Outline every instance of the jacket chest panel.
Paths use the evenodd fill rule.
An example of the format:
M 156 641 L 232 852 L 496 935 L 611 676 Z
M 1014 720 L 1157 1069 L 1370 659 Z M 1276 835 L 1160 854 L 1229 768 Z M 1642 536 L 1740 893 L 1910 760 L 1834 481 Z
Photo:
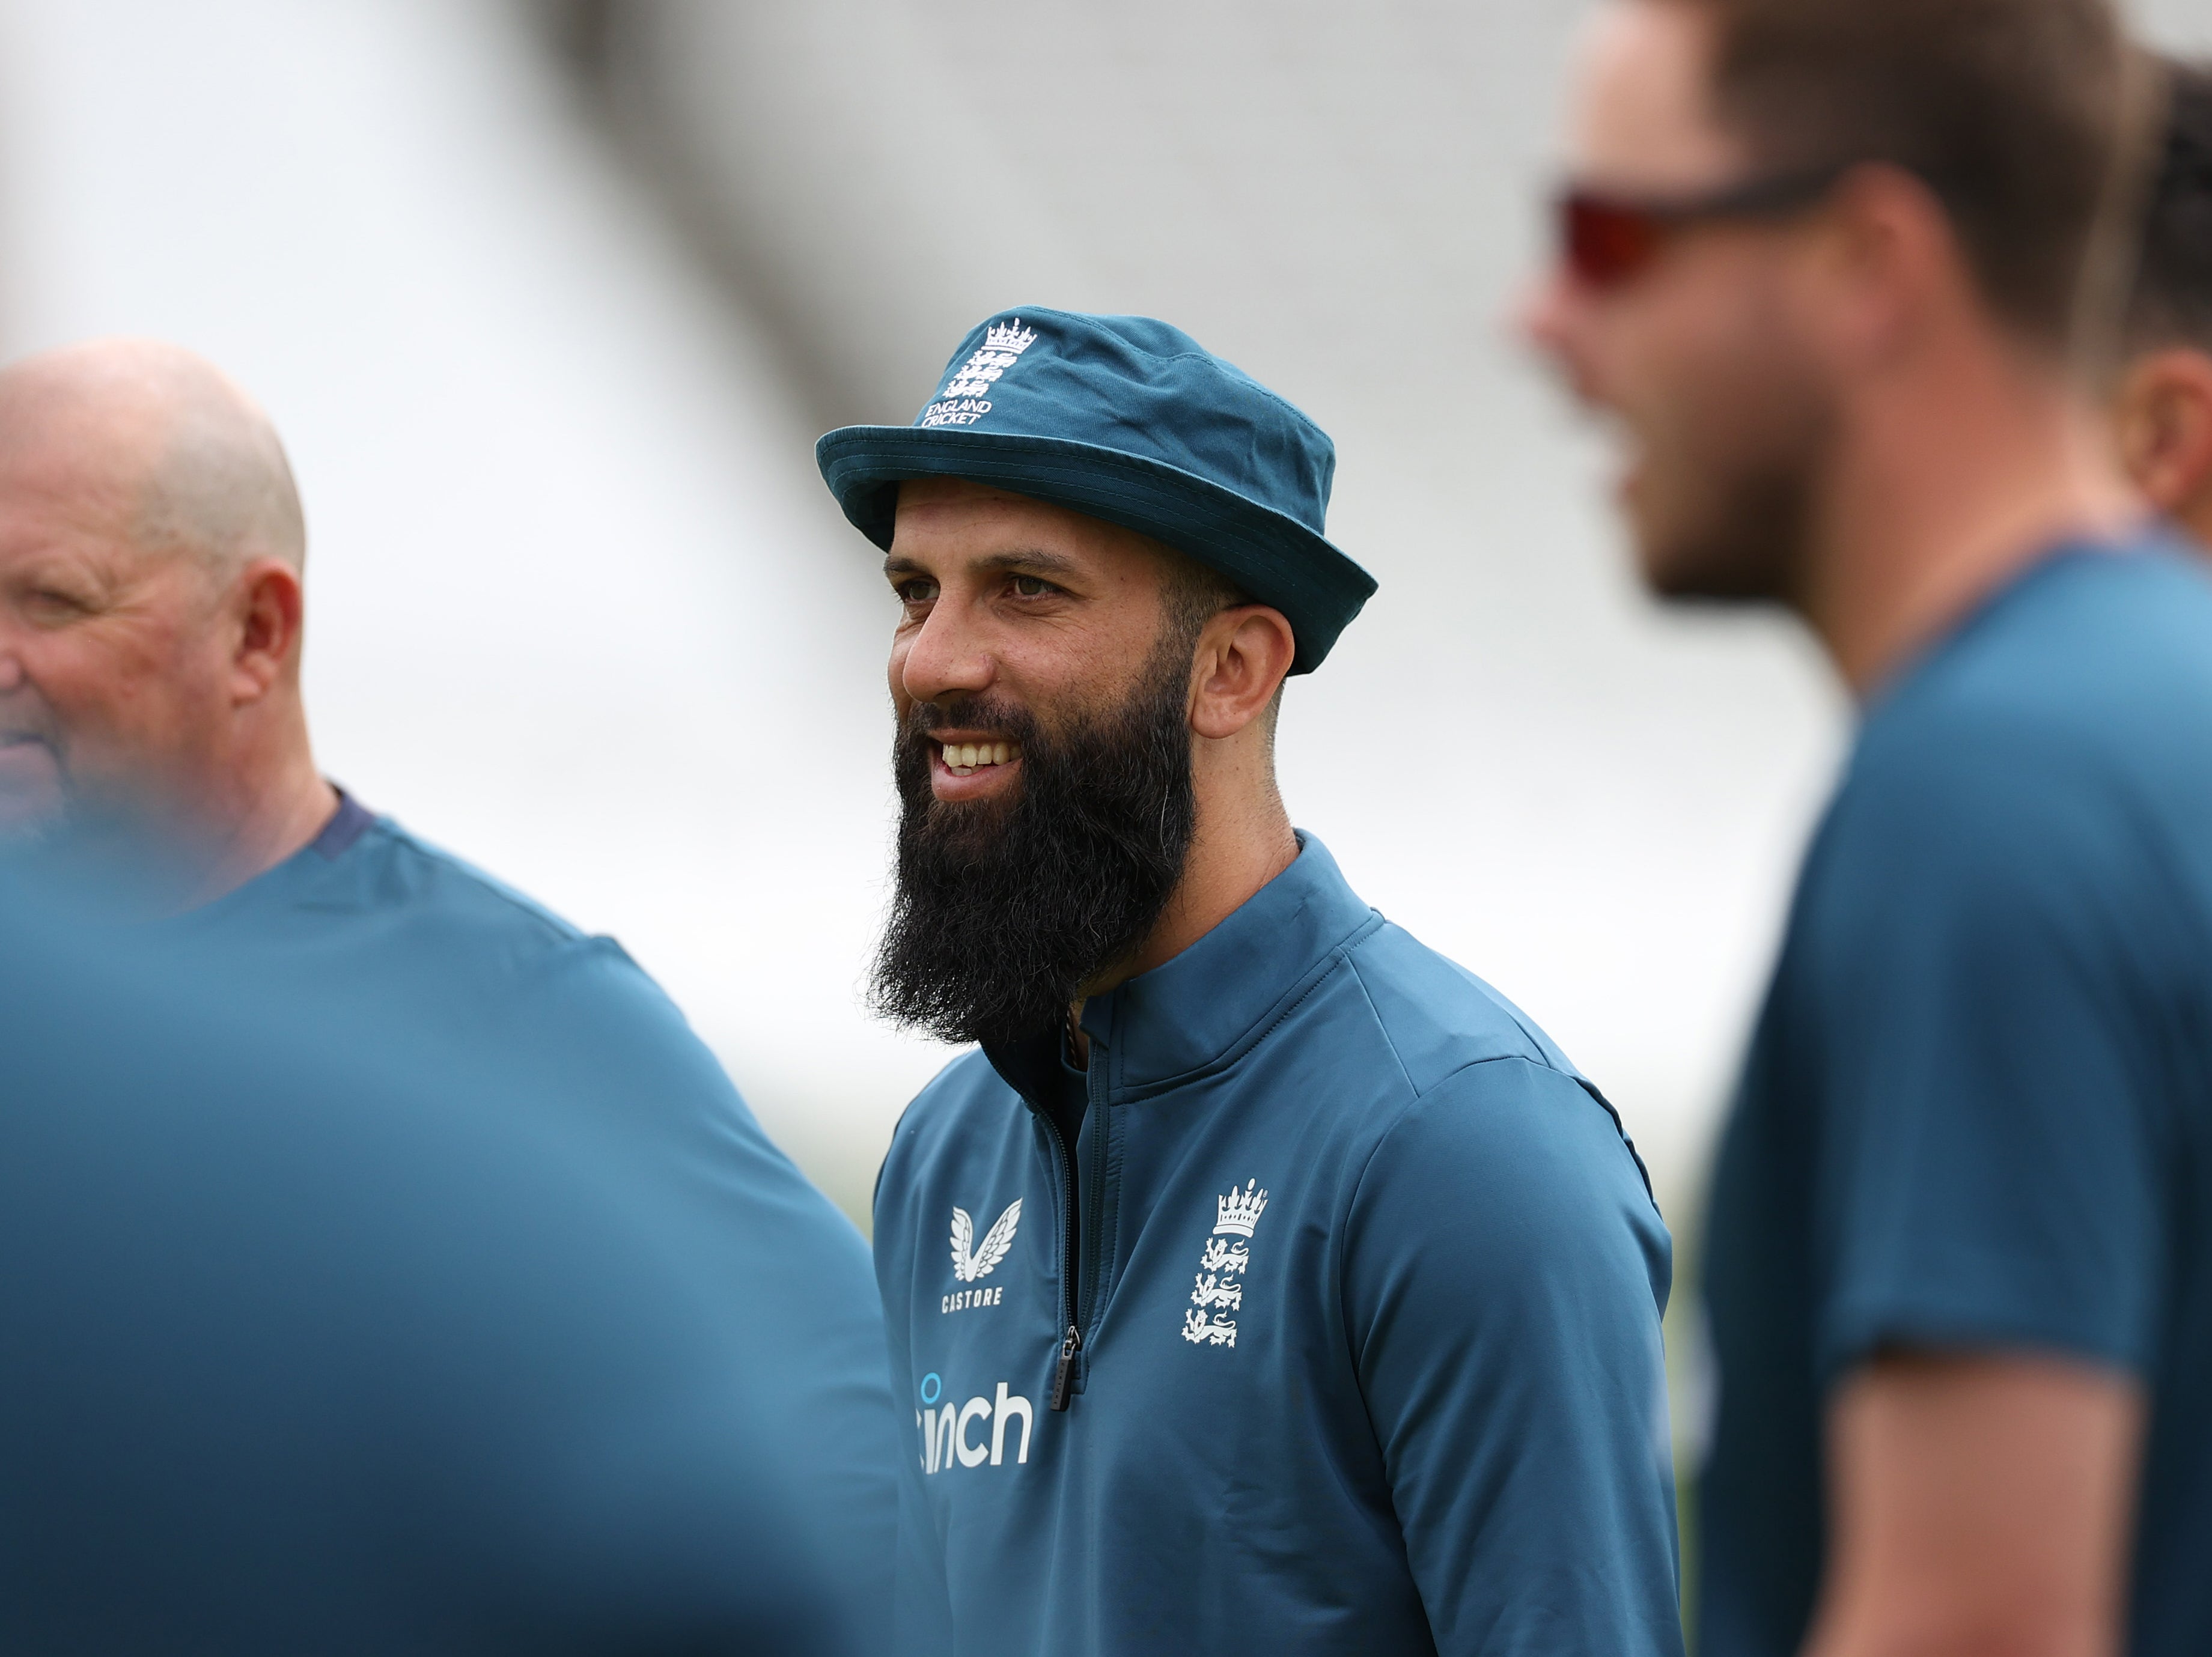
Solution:
M 914 1448 L 931 1503 L 945 1523 L 1020 1525 L 1038 1512 L 1037 1503 L 1104 1496 L 1129 1481 L 1142 1488 L 1165 1469 L 1224 1488 L 1249 1486 L 1254 1468 L 1317 1456 L 1311 1401 L 1322 1389 L 1353 1384 L 1334 1310 L 1329 1248 L 1334 1187 L 1325 1165 L 1299 1167 L 1300 1135 L 1270 1132 L 1248 1112 L 1178 1110 L 1175 1102 L 1115 1108 L 1095 1144 L 1105 1162 L 1084 1168 L 1085 1201 L 1101 1201 L 1101 1257 L 1080 1387 L 1065 1412 L 1048 1408 L 1063 1300 L 1057 1170 L 1042 1153 L 1018 1157 L 1024 1181 L 1014 1189 L 1007 1156 L 966 1158 L 954 1180 L 932 1182 L 928 1212 L 919 1215 L 910 1317 Z M 956 1187 L 976 1200 L 955 1205 L 948 1193 Z

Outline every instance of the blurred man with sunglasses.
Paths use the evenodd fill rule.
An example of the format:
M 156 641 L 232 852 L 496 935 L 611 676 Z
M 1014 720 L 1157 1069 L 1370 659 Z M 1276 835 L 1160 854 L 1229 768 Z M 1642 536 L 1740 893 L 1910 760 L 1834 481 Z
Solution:
M 2100 403 L 2151 124 L 2139 69 L 2104 0 L 1617 0 L 1601 16 L 1580 70 L 1562 264 L 1531 310 L 1532 329 L 1585 400 L 1617 418 L 1629 453 L 1620 495 L 1647 581 L 1668 598 L 1785 604 L 1808 622 L 1863 707 L 1857 746 L 1809 854 L 1718 1161 L 1704 1249 L 1720 1404 L 1700 1495 L 1698 1638 L 1711 1654 L 2204 1654 L 2212 1642 L 2212 579 L 2147 516 L 2118 470 Z
M 2129 353 L 2113 400 L 2122 455 L 2131 476 L 2151 502 L 2205 546 L 2212 549 L 2212 68 L 2172 64 L 2166 141 L 2148 203 L 2126 337 Z

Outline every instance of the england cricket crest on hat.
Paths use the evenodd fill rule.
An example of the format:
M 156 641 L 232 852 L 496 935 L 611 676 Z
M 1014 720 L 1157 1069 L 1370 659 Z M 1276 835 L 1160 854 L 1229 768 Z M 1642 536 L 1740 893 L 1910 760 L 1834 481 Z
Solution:
M 952 372 L 935 400 L 925 409 L 918 424 L 925 428 L 970 425 L 991 410 L 991 388 L 1038 338 L 1036 330 L 1024 326 L 1018 316 L 988 325 L 984 343 Z
M 1205 1246 L 1182 1332 L 1184 1339 L 1194 1344 L 1235 1347 L 1238 1324 L 1227 1314 L 1242 1312 L 1250 1243 L 1269 1196 L 1253 1179 L 1241 1193 L 1234 1187 L 1217 1199 L 1217 1223 Z

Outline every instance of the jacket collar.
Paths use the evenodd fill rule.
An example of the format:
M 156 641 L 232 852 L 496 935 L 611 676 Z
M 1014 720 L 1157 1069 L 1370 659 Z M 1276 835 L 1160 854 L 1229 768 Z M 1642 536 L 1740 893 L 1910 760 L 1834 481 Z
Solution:
M 1094 1043 L 1092 1063 L 1107 1062 L 1109 1096 L 1120 1100 L 1141 1097 L 1195 1080 L 1241 1058 L 1326 971 L 1345 946 L 1381 922 L 1381 917 L 1356 895 L 1319 839 L 1300 831 L 1299 853 L 1291 865 L 1197 942 L 1172 960 L 1086 1002 L 1082 1023 Z

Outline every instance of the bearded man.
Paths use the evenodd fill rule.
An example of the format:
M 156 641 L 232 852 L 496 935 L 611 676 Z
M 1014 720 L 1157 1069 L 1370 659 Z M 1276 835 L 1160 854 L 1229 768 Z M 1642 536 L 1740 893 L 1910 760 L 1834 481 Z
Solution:
M 1524 1014 L 1361 902 L 1318 841 L 1291 828 L 1271 757 L 1284 677 L 1317 668 L 1375 584 L 1322 536 L 1334 451 L 1312 422 L 1177 330 L 1151 319 L 1024 309 L 978 325 L 912 427 L 851 427 L 822 440 L 821 470 L 849 519 L 880 547 L 901 610 L 889 662 L 901 804 L 896 897 L 876 974 L 884 1011 L 948 1040 L 981 1042 L 924 1090 L 898 1126 L 877 1193 L 875 1246 L 896 1387 L 914 1424 L 902 1461 L 898 1607 L 902 1653 L 1674 1653 L 1680 1646 L 1660 1321 L 1670 1277 L 1669 1241 L 1614 1112 Z
M 1787 604 L 1806 621 L 1863 707 L 1856 749 L 1808 857 L 1713 1181 L 1705 1285 L 1719 1370 L 1717 1435 L 1700 1484 L 1699 1643 L 1726 1657 L 2203 1654 L 2212 1640 L 2212 578 L 2126 486 L 2103 404 L 2155 118 L 2146 73 L 2106 0 L 1612 0 L 1590 39 L 1577 93 L 1562 260 L 1533 315 L 1539 338 L 1634 445 L 1621 493 L 1647 580 L 1662 594 Z

